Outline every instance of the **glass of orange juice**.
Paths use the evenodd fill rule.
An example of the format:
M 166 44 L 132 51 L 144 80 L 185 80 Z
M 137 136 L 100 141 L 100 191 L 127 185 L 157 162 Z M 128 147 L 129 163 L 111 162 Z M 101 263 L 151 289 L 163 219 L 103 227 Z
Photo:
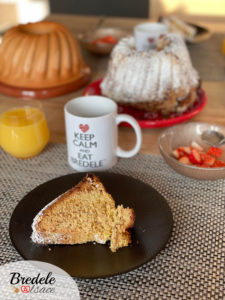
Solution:
M 17 105 L 8 109 L 1 113 L 0 118 L 0 144 L 3 149 L 10 154 L 16 157 L 21 158 L 29 158 L 38 155 L 44 148 L 48 142 L 50 136 L 48 127 L 47 122 L 39 101 L 29 100 L 24 101 L 20 100 Z

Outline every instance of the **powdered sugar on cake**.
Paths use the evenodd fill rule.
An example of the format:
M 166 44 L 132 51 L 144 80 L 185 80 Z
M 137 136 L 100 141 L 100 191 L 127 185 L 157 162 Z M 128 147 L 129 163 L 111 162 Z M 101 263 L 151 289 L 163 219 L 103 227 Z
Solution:
M 105 241 L 100 238 L 98 234 L 96 234 L 95 233 L 94 238 L 96 242 L 101 244 L 105 244 Z
M 36 224 L 38 223 L 39 217 L 43 215 L 44 210 L 48 208 L 51 205 L 58 200 L 59 197 L 61 197 L 61 195 L 46 205 L 35 217 L 32 224 L 32 229 L 33 231 L 31 237 L 32 241 L 36 243 L 40 243 L 40 244 L 45 242 L 45 239 L 41 236 L 43 235 L 39 234 L 38 233 L 36 230 Z
M 69 190 L 64 193 L 60 195 L 49 203 L 44 207 L 41 210 L 35 217 L 33 220 L 32 227 L 32 233 L 31 238 L 34 243 L 42 244 L 46 244 L 46 237 L 44 237 L 40 234 L 37 232 L 36 227 L 37 224 L 44 211 L 50 206 L 54 203 L 61 197 L 65 194 L 69 192 L 71 190 Z M 60 241 L 60 238 L 63 236 L 59 233 L 58 233 L 51 234 L 52 237 L 50 242 L 52 243 L 52 240 Z M 98 189 L 100 185 L 95 183 L 91 177 L 88 177 L 87 180 L 90 185 L 96 187 L 94 188 Z M 103 244 L 106 243 L 96 234 L 94 237 L 96 242 Z M 53 236 L 54 234 L 54 238 Z
M 97 176 L 93 174 L 86 174 L 86 176 L 71 189 L 62 194 L 44 207 L 36 216 L 33 221 L 32 226 L 33 232 L 31 238 L 34 243 L 41 244 L 66 244 L 68 245 L 81 244 L 89 242 L 95 242 L 103 244 L 110 240 L 110 248 L 113 253 L 119 248 L 127 246 L 131 243 L 131 237 L 129 229 L 134 225 L 135 215 L 132 208 L 124 208 L 123 205 L 115 206 L 115 202 L 111 195 L 106 190 L 104 186 Z
M 169 94 L 174 93 L 177 98 L 187 96 L 193 88 L 197 88 L 199 81 L 199 77 L 196 71 L 193 67 L 185 44 L 181 37 L 175 34 L 166 34 L 159 38 L 158 43 L 160 47 L 146 52 L 136 50 L 135 45 L 135 41 L 133 37 L 127 37 L 123 39 L 114 47 L 105 77 L 101 84 L 102 94 L 107 96 L 120 103 L 139 103 L 137 102 L 147 103 L 152 101 L 157 102 L 161 102 L 166 100 Z

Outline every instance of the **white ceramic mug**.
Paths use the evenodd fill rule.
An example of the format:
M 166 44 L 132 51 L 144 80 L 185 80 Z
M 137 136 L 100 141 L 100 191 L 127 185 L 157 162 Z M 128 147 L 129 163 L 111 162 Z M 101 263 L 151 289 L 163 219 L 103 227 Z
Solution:
M 157 45 L 157 40 L 160 35 L 168 32 L 168 26 L 162 23 L 157 23 L 149 22 L 147 23 L 141 23 L 134 27 L 134 34 L 135 38 L 136 48 L 139 51 L 147 51 L 151 49 L 155 49 Z
M 117 157 L 131 157 L 138 153 L 141 147 L 142 137 L 141 130 L 136 120 L 131 116 L 124 114 L 117 114 L 117 104 L 109 98 L 98 96 L 85 96 L 73 99 L 66 104 L 64 108 L 68 157 L 68 162 L 71 167 L 79 171 L 97 171 L 109 169 L 117 163 Z M 136 145 L 131 151 L 125 151 L 118 147 L 118 125 L 122 122 L 127 122 L 132 126 L 136 134 Z

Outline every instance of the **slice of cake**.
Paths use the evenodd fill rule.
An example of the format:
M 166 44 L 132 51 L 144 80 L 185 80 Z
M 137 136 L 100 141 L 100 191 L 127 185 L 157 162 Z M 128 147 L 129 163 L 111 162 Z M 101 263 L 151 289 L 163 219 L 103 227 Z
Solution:
M 75 186 L 54 200 L 42 209 L 34 219 L 32 226 L 33 232 L 31 237 L 34 242 L 40 244 L 79 244 L 89 242 L 95 242 L 104 244 L 110 239 L 110 249 L 114 252 L 121 247 L 127 246 L 131 241 L 131 236 L 129 230 L 134 224 L 135 217 L 133 209 L 129 208 L 124 208 L 123 205 L 115 206 L 115 202 L 112 197 L 105 189 L 98 177 L 92 174 L 87 174 L 85 178 Z

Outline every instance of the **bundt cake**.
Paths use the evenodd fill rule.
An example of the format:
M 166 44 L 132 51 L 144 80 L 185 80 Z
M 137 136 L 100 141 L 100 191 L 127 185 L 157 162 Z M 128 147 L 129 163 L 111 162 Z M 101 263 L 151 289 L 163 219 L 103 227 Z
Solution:
M 103 185 L 98 178 L 98 177 L 92 174 L 87 174 L 85 178 L 79 183 L 43 208 L 34 219 L 32 226 L 33 232 L 31 237 L 34 242 L 40 244 L 79 244 L 89 242 L 95 242 L 104 244 L 110 239 L 110 249 L 114 252 L 121 247 L 127 246 L 131 241 L 130 233 L 128 229 L 133 226 L 135 217 L 133 209 L 129 208 L 125 208 L 120 204 L 117 208 L 111 195 L 107 193 Z
M 31 23 L 16 26 L 10 29 L 4 34 L 0 48 L 0 82 L 7 85 L 14 87 L 30 89 L 45 89 L 58 87 L 81 81 L 86 81 L 90 74 L 90 70 L 83 60 L 78 46 L 77 42 L 70 31 L 66 27 L 59 23 L 47 21 L 40 21 L 42 22 Z
M 135 41 L 133 37 L 127 37 L 123 39 L 117 44 L 112 52 L 106 75 L 101 84 L 101 91 L 103 95 L 109 97 L 119 103 L 135 107 L 142 110 L 155 112 L 159 111 L 165 114 L 172 112 L 182 112 L 192 105 L 196 98 L 199 85 L 199 78 L 197 72 L 193 67 L 186 47 L 182 38 L 176 34 L 169 33 L 159 36 L 157 43 L 157 48 L 145 52 L 136 50 L 135 45 Z

